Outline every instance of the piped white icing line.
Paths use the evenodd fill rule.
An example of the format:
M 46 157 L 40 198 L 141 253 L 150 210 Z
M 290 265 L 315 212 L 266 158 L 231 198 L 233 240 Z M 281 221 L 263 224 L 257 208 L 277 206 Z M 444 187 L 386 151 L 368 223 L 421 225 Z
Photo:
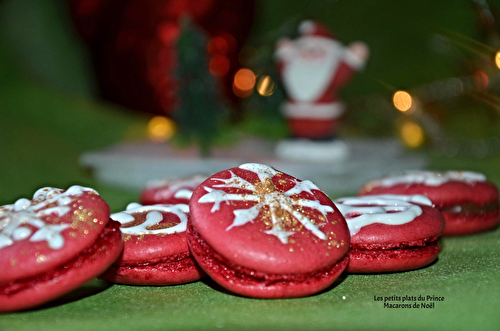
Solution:
M 291 198 L 292 195 L 307 192 L 312 194 L 312 190 L 319 190 L 316 185 L 309 181 L 295 181 L 295 186 L 285 192 L 280 192 L 275 189 L 273 185 L 269 185 L 275 175 L 279 174 L 279 172 L 268 166 L 260 164 L 251 163 L 242 165 L 238 168 L 251 171 L 257 174 L 260 182 L 253 184 L 238 176 L 231 172 L 230 179 L 214 178 L 211 180 L 222 181 L 222 184 L 213 185 L 214 188 L 204 187 L 207 193 L 200 197 L 198 203 L 213 203 L 211 210 L 212 213 L 220 209 L 221 203 L 230 204 L 231 201 L 249 201 L 257 203 L 247 209 L 237 209 L 233 211 L 234 217 L 232 224 L 226 228 L 226 232 L 230 230 L 234 227 L 242 226 L 248 223 L 252 223 L 259 214 L 261 210 L 264 206 L 268 206 L 270 211 L 272 223 L 272 229 L 264 232 L 267 234 L 275 236 L 284 244 L 288 243 L 288 237 L 295 233 L 286 229 L 280 216 L 284 210 L 289 213 L 308 230 L 312 232 L 315 236 L 323 240 L 327 240 L 327 236 L 320 230 L 320 226 L 315 224 L 305 215 L 298 210 L 301 207 L 307 207 L 319 211 L 326 219 L 327 213 L 334 212 L 334 209 L 330 206 L 320 204 L 319 201 L 300 198 Z M 251 193 L 228 193 L 215 188 L 238 188 L 251 191 Z M 264 185 L 268 190 L 258 190 L 257 185 Z
M 155 205 L 148 205 L 144 206 L 137 203 L 130 203 L 126 208 L 126 210 L 118 213 L 111 214 L 112 219 L 121 223 L 124 224 L 131 222 L 135 220 L 133 213 L 143 213 L 147 211 L 146 220 L 142 223 L 132 227 L 121 227 L 122 234 L 123 233 L 131 235 L 152 234 L 170 234 L 184 232 L 186 229 L 188 217 L 186 215 L 189 211 L 189 206 L 185 204 L 167 205 L 163 205 L 159 204 Z M 162 212 L 175 214 L 180 219 L 180 223 L 168 228 L 150 230 L 148 228 L 157 224 L 163 220 Z
M 181 199 L 190 199 L 193 193 L 193 190 L 187 189 L 181 189 L 174 194 L 174 198 Z
M 55 214 L 60 217 L 68 213 L 72 209 L 68 206 L 73 200 L 73 198 L 81 195 L 85 192 L 92 192 L 97 194 L 96 190 L 76 185 L 69 187 L 65 192 L 61 189 L 49 187 L 42 188 L 36 191 L 32 201 L 24 198 L 19 199 L 13 204 L 4 206 L 0 208 L 0 248 L 12 245 L 16 241 L 27 239 L 32 242 L 46 241 L 49 247 L 54 250 L 62 248 L 65 242 L 62 232 L 66 229 L 70 227 L 70 224 L 48 224 L 40 218 L 51 214 Z M 37 230 L 33 233 L 32 229 L 26 225 L 34 226 Z M 57 202 L 57 206 L 51 207 L 46 207 Z
M 486 178 L 483 174 L 469 171 L 449 171 L 445 172 L 423 171 L 408 171 L 401 175 L 396 175 L 374 180 L 368 183 L 368 185 L 385 186 L 392 186 L 398 184 L 402 184 L 406 183 L 410 184 L 414 183 L 423 184 L 431 186 L 438 186 L 450 181 L 458 181 L 470 183 L 486 181 Z
M 432 206 L 432 202 L 426 197 L 422 195 L 374 195 L 370 196 L 352 197 L 339 198 L 333 202 L 346 219 L 351 235 L 352 236 L 359 232 L 362 227 L 376 223 L 392 225 L 399 225 L 409 223 L 422 214 L 422 209 L 417 204 Z

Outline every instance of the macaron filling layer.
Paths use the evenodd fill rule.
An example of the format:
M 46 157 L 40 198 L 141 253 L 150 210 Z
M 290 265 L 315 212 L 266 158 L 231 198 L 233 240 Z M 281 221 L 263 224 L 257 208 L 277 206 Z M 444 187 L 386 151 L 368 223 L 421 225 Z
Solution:
M 379 259 L 386 258 L 384 259 L 405 258 L 415 257 L 430 256 L 435 256 L 439 253 L 439 249 L 437 241 L 434 241 L 423 247 L 408 247 L 392 249 L 351 249 L 349 255 L 351 259 L 360 258 L 370 258 Z
M 498 201 L 493 201 L 483 204 L 468 203 L 458 204 L 450 206 L 436 206 L 439 211 L 455 214 L 478 215 L 493 214 L 498 214 L 500 207 Z
M 359 243 L 355 241 L 351 241 L 351 249 L 362 250 L 384 250 L 407 249 L 414 249 L 423 248 L 427 246 L 430 246 L 437 242 L 439 236 L 433 236 L 418 240 L 387 243 Z
M 167 256 L 161 259 L 156 259 L 140 263 L 134 262 L 122 262 L 113 265 L 114 270 L 118 273 L 120 273 L 120 270 L 125 270 L 141 268 L 148 269 L 156 269 L 161 268 L 168 269 L 174 271 L 180 271 L 191 268 L 195 267 L 195 263 L 190 253 L 186 252 L 180 254 L 171 256 Z

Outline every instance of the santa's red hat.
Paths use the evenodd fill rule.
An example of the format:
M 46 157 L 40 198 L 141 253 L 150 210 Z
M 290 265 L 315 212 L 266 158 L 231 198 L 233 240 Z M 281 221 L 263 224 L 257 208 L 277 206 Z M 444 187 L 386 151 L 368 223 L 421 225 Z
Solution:
M 301 36 L 312 37 L 321 37 L 331 39 L 335 39 L 334 35 L 333 34 L 330 29 L 323 24 L 316 21 L 310 20 L 306 20 L 302 22 L 301 22 L 298 29 Z

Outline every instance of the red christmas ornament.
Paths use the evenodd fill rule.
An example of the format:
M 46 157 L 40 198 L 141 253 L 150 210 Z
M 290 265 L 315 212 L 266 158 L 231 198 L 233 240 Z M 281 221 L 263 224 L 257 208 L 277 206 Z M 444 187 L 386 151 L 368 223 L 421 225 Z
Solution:
M 238 54 L 250 30 L 253 20 L 255 0 L 234 1 L 230 0 L 153 0 L 149 1 L 133 0 L 68 0 L 70 12 L 78 32 L 90 48 L 102 97 L 108 100 L 132 109 L 162 114 L 171 114 L 176 104 L 176 83 L 172 75 L 176 65 L 176 51 L 175 44 L 180 32 L 179 26 L 181 17 L 189 16 L 192 22 L 203 28 L 211 38 L 207 46 L 207 56 L 211 56 L 210 67 L 206 69 L 220 79 L 225 93 L 233 101 L 237 100 L 232 91 L 232 78 L 239 68 Z

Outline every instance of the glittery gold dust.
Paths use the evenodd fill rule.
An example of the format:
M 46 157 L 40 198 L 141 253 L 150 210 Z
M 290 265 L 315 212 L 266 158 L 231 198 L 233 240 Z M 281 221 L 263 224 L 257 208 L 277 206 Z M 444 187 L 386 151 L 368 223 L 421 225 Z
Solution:
M 38 254 L 36 261 L 39 263 L 46 261 L 46 256 L 41 254 L 39 256 Z

